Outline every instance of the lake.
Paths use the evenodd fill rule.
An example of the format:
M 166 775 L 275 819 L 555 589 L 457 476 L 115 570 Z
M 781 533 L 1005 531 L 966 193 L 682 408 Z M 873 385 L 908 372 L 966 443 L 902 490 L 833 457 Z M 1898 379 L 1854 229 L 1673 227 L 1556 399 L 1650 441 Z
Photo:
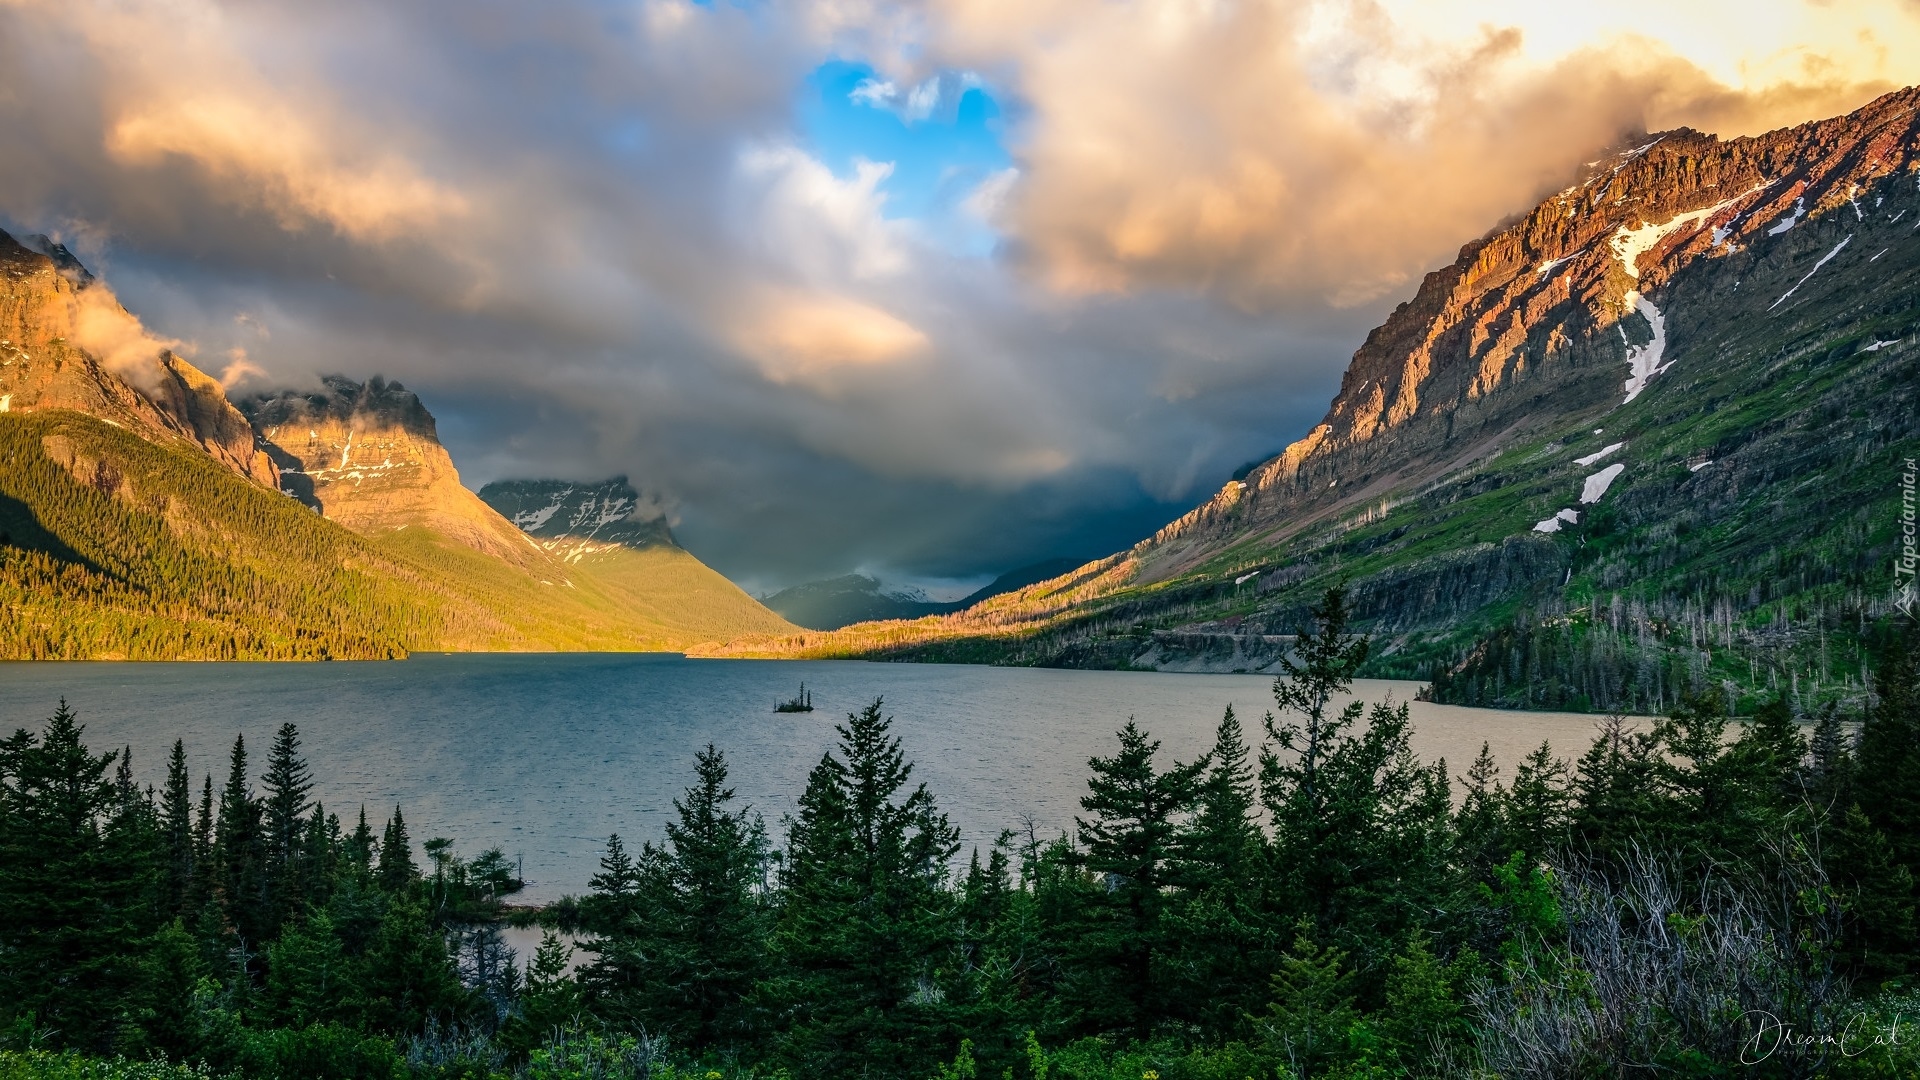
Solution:
M 363 803 L 377 830 L 400 802 L 415 842 L 446 835 L 467 855 L 495 845 L 523 862 L 530 901 L 583 891 L 611 832 L 637 844 L 660 836 L 673 801 L 690 780 L 692 754 L 710 741 L 727 753 L 738 796 L 763 814 L 777 838 L 780 818 L 794 809 L 808 771 L 835 742 L 834 721 L 882 696 L 919 781 L 925 782 L 970 844 L 988 845 L 1001 830 L 1034 826 L 1047 836 L 1072 827 L 1092 756 L 1112 753 L 1115 732 L 1131 715 L 1164 744 L 1162 754 L 1185 760 L 1205 752 L 1224 708 L 1234 705 L 1252 739 L 1271 700 L 1271 677 L 840 662 L 701 660 L 648 654 L 459 654 L 370 663 L 0 663 L 0 726 L 38 730 L 63 694 L 85 725 L 87 742 L 98 752 L 130 744 L 141 781 L 159 785 L 172 740 L 185 739 L 196 798 L 204 772 L 223 783 L 233 737 L 244 733 L 256 779 L 276 728 L 288 720 L 298 725 L 318 796 L 349 828 Z M 1457 777 L 1487 740 L 1508 776 L 1517 759 L 1547 739 L 1560 757 L 1576 758 L 1592 740 L 1595 716 L 1473 709 L 1415 702 L 1414 746 L 1424 760 L 1443 755 Z M 1365 700 L 1411 700 L 1418 682 L 1362 681 L 1355 690 Z M 774 714 L 773 704 L 792 696 L 804 679 L 818 709 L 810 714 Z

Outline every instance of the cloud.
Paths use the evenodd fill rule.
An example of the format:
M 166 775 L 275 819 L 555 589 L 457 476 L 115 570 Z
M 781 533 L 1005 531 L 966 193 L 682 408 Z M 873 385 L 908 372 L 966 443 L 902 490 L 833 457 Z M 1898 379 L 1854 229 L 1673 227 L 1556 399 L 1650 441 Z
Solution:
M 127 311 L 107 287 L 97 283 L 75 292 L 69 306 L 71 337 L 74 344 L 92 354 L 105 366 L 137 386 L 149 391 L 158 386 L 159 371 L 158 358 L 163 351 L 184 351 L 181 341 L 150 333 L 138 318 Z
M 952 64 L 980 65 L 997 56 L 1031 115 L 1016 153 L 1022 173 L 1002 216 L 1027 271 L 1056 289 L 1082 293 L 1160 288 L 1198 289 L 1237 305 L 1277 312 L 1367 304 L 1404 291 L 1465 240 L 1566 182 L 1574 163 L 1633 131 L 1686 124 L 1733 134 L 1843 111 L 1895 85 L 1887 76 L 1920 77 L 1920 60 L 1894 73 L 1876 51 L 1802 55 L 1784 77 L 1755 87 L 1726 85 L 1666 42 L 1636 33 L 1604 33 L 1561 55 L 1532 56 L 1520 26 L 1488 27 L 1440 42 L 1416 34 L 1375 4 L 1190 3 L 1163 0 L 1120 6 L 1089 0 L 1060 0 L 1034 8 L 956 2 L 938 7 Z M 1766 21 L 1767 16 L 1742 10 L 1734 22 Z
M 269 374 L 262 368 L 250 360 L 245 348 L 235 346 L 227 351 L 228 363 L 222 368 L 218 380 L 223 389 L 231 393 L 244 382 L 265 377 Z
M 929 344 L 928 336 L 905 321 L 877 308 L 843 297 L 822 296 L 782 297 L 766 305 L 741 332 L 741 349 L 760 362 L 762 371 L 777 383 L 809 378 L 815 380 L 841 367 L 888 364 L 925 351 Z
M 262 205 L 288 230 L 319 221 L 355 239 L 377 241 L 444 228 L 470 209 L 464 197 L 424 178 L 404 161 L 384 154 L 369 161 L 337 160 L 326 142 L 308 128 L 302 117 L 283 105 L 274 107 L 224 94 L 140 103 L 113 119 L 104 144 L 114 159 L 131 166 L 155 166 L 174 156 L 194 163 L 235 200 Z
M 1767 8 L 1629 0 L 1568 10 L 1509 0 L 1476 3 L 1256 0 L 952 0 L 496 5 L 255 0 L 0 0 L 0 220 L 63 234 L 139 316 L 92 311 L 99 351 L 135 369 L 178 337 L 228 361 L 222 381 L 304 382 L 323 369 L 389 374 L 423 393 L 469 483 L 510 476 L 630 477 L 675 508 L 680 536 L 722 570 L 768 586 L 867 566 L 913 577 L 970 577 L 1057 555 L 1099 555 L 1147 534 L 1245 460 L 1279 449 L 1318 418 L 1359 338 L 1427 271 L 1629 129 L 1687 124 L 1730 133 L 1836 113 L 1920 72 L 1911 5 L 1865 0 Z M 807 144 L 796 97 L 829 59 L 877 72 L 853 97 L 930 135 L 975 85 L 990 93 L 1014 167 L 958 181 L 945 202 L 991 239 L 957 246 L 933 224 L 904 217 L 886 145 L 849 164 Z

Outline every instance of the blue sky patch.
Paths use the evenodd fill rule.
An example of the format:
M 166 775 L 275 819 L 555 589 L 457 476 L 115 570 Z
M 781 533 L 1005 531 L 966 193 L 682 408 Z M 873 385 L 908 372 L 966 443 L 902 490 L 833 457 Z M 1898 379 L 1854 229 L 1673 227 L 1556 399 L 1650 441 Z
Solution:
M 918 86 L 897 86 L 880 77 L 869 65 L 835 61 L 817 67 L 804 85 L 799 110 L 801 131 L 810 151 L 840 177 L 852 177 L 857 159 L 893 163 L 893 172 L 883 183 L 886 217 L 923 222 L 934 237 L 956 239 L 962 247 L 991 246 L 992 238 L 969 219 L 961 203 L 986 179 L 1013 164 L 1003 143 L 1004 123 L 1002 107 L 982 84 L 963 73 L 944 72 Z

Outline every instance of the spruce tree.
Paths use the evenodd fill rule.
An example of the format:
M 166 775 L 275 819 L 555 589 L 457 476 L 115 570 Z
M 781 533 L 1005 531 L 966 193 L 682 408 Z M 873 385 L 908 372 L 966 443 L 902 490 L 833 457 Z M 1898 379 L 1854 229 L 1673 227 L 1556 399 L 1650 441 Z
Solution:
M 253 798 L 248 776 L 248 760 L 243 736 L 237 736 L 230 757 L 229 777 L 221 793 L 215 831 L 215 857 L 218 867 L 218 885 L 226 920 L 241 936 L 244 947 L 251 952 L 268 939 L 274 926 L 265 904 L 260 804 Z
M 140 896 L 126 866 L 114 858 L 103 833 L 121 800 L 109 772 L 118 754 L 93 755 L 82 741 L 83 729 L 63 699 L 37 739 L 23 730 L 5 744 L 0 773 L 4 780 L 5 828 L 0 830 L 0 951 L 0 1001 L 26 1029 L 48 1031 L 56 1044 L 98 1051 L 110 1049 L 118 1039 L 141 974 L 132 945 L 141 932 L 132 919 Z
M 1296 648 L 1302 658 L 1275 681 L 1275 701 L 1304 719 L 1282 723 L 1269 716 L 1268 729 L 1287 756 L 1270 751 L 1262 756 L 1261 795 L 1273 819 L 1273 857 L 1280 910 L 1302 917 L 1354 955 L 1359 970 L 1378 972 L 1409 932 L 1422 926 L 1453 889 L 1450 784 L 1443 760 L 1430 767 L 1421 765 L 1410 750 L 1411 723 L 1407 705 L 1376 704 L 1368 711 L 1356 700 L 1331 713 L 1334 695 L 1348 693 L 1354 669 L 1368 653 L 1366 640 L 1347 634 L 1344 595 L 1336 588 L 1313 610 L 1319 629 L 1303 632 Z
M 356 828 L 347 840 L 345 855 L 348 866 L 357 877 L 371 878 L 378 845 L 368 822 L 364 804 L 360 808 Z
M 788 819 L 789 844 L 781 878 L 784 889 L 774 944 L 787 969 L 770 993 L 785 1009 L 789 1027 L 783 1051 L 789 1061 L 824 1075 L 903 1075 L 928 1069 L 944 1047 L 926 1023 L 944 995 L 938 967 L 953 939 L 951 900 L 945 888 L 948 861 L 958 848 L 957 835 L 922 784 L 908 791 L 911 769 L 878 700 L 837 727 L 839 757 L 829 751 L 811 771 L 795 817 Z
M 176 739 L 171 751 L 160 809 L 161 828 L 164 839 L 168 911 L 176 915 L 186 915 L 192 893 L 196 859 L 191 785 L 182 740 Z
M 608 972 L 622 989 L 614 1004 L 627 1014 L 697 1052 L 738 1052 L 754 1038 L 749 997 L 767 970 L 768 910 L 761 893 L 769 854 L 763 826 L 748 810 L 731 808 L 736 793 L 726 786 L 727 768 L 723 755 L 711 745 L 695 755 L 696 783 L 673 803 L 677 817 L 666 826 L 666 844 L 658 849 L 649 844 L 631 875 L 636 912 L 602 954 L 600 965 L 621 970 Z M 596 895 L 612 900 L 623 876 L 612 844 Z
M 186 902 L 186 911 L 182 914 L 189 914 L 197 921 L 198 913 L 214 900 L 218 887 L 219 868 L 216 862 L 215 839 L 215 803 L 211 773 L 204 775 L 201 797 L 195 819 L 193 835 L 193 869 L 191 890 Z
M 298 730 L 293 723 L 284 723 L 279 729 L 269 754 L 267 768 L 262 780 L 265 854 L 263 873 L 272 923 L 276 926 L 297 911 L 307 884 L 303 860 L 312 785 L 310 770 L 300 756 Z
M 1256 1025 L 1263 1040 L 1275 1057 L 1286 1063 L 1292 1076 L 1305 1080 L 1330 1074 L 1350 1059 L 1352 1046 L 1350 1032 L 1360 1017 L 1355 1002 L 1352 972 L 1344 967 L 1346 956 L 1341 950 L 1317 946 L 1304 925 L 1271 981 L 1272 1000 Z
M 1088 969 L 1082 985 L 1090 992 L 1081 1005 L 1097 1029 L 1145 1039 L 1168 1012 L 1168 974 L 1162 970 L 1167 943 L 1161 921 L 1170 898 L 1168 890 L 1182 874 L 1183 825 L 1193 808 L 1205 760 L 1157 772 L 1153 761 L 1159 747 L 1131 719 L 1118 733 L 1120 746 L 1113 758 L 1090 758 L 1089 792 L 1080 802 L 1091 818 L 1076 818 L 1086 868 L 1104 885 L 1080 935 L 1080 963 Z M 1213 828 L 1224 831 L 1230 823 L 1216 820 Z
M 378 864 L 375 874 L 376 879 L 381 888 L 391 894 L 397 895 L 407 890 L 420 876 L 413 860 L 410 841 L 400 807 L 396 805 L 395 812 L 384 830 L 379 849 Z

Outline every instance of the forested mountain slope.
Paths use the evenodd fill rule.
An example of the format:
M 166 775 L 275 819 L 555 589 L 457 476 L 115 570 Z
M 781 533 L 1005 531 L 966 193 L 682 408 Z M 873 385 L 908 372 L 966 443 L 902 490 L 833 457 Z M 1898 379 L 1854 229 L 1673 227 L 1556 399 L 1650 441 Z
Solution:
M 1331 583 L 1350 582 L 1361 623 L 1381 637 L 1374 673 L 1437 678 L 1437 694 L 1455 700 L 1548 707 L 1662 709 L 1680 692 L 1725 682 L 1747 700 L 1773 687 L 1841 695 L 1857 690 L 1861 639 L 1890 610 L 1902 464 L 1920 452 L 1920 230 L 1920 92 L 1909 88 L 1840 118 L 1731 141 L 1684 130 L 1649 137 L 1591 164 L 1575 182 L 1438 269 L 1357 351 L 1325 420 L 1292 446 L 1131 550 L 949 617 L 867 625 L 790 642 L 734 642 L 730 654 L 855 655 L 1089 666 L 1264 667 L 1272 662 L 1311 599 Z
M 528 537 L 463 486 L 423 404 L 399 384 L 329 377 L 319 391 L 277 393 L 243 403 L 260 423 L 259 434 L 216 382 L 161 346 L 64 248 L 32 249 L 0 235 L 0 481 L 0 658 L 261 659 L 386 658 L 417 650 L 675 650 L 746 633 L 778 633 L 791 627 L 673 543 L 581 562 Z

